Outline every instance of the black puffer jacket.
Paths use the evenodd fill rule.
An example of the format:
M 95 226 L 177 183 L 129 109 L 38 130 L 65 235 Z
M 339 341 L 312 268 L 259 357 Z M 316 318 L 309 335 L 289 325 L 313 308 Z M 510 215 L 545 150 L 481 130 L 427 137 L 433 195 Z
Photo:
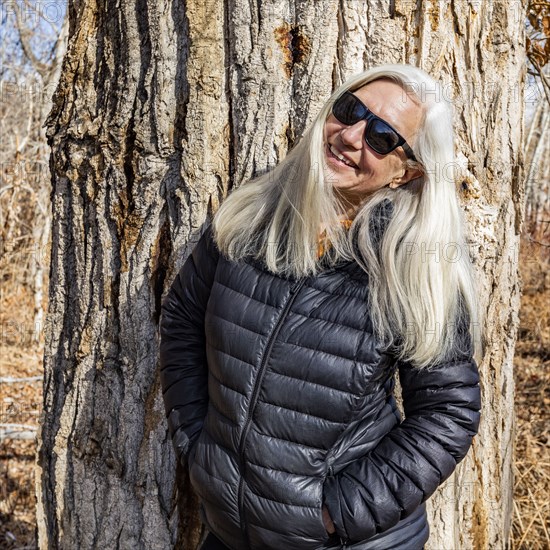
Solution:
M 365 550 L 396 548 L 410 550 L 422 548 L 429 535 L 424 502 L 451 473 L 465 455 L 478 428 L 480 403 L 477 367 L 469 352 L 431 370 L 417 370 L 383 352 L 373 336 L 371 319 L 366 304 L 366 276 L 355 262 L 343 262 L 319 275 L 298 280 L 273 276 L 256 261 L 233 263 L 217 252 L 209 226 L 171 285 L 162 307 L 160 356 L 162 385 L 169 427 L 179 460 L 189 464 L 191 483 L 200 497 L 202 518 L 208 529 L 233 550 L 307 550 L 344 547 Z M 393 374 L 399 369 L 406 419 L 402 422 L 393 395 Z M 326 504 L 337 530 L 337 536 L 328 536 L 322 521 L 322 503 Z M 469 333 L 464 330 L 466 348 L 471 349 Z

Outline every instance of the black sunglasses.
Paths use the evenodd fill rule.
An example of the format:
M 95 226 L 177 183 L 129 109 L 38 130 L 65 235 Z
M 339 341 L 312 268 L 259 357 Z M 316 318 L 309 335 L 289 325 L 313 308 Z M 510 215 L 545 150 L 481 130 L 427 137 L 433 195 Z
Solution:
M 363 119 L 367 121 L 364 138 L 367 144 L 376 152 L 383 155 L 388 154 L 401 145 L 408 158 L 416 161 L 416 157 L 404 138 L 389 124 L 371 112 L 353 93 L 346 91 L 334 102 L 332 109 L 333 115 L 342 123 L 348 125 L 353 125 Z

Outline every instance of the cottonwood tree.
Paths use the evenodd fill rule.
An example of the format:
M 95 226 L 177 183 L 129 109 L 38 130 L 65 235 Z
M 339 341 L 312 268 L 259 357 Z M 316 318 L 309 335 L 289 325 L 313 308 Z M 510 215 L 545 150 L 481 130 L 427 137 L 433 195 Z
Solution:
M 334 88 L 349 76 L 375 64 L 398 61 L 417 64 L 445 83 L 445 92 L 455 100 L 459 172 L 457 185 L 469 221 L 471 250 L 482 290 L 479 301 L 487 311 L 487 323 L 480 328 L 489 344 L 481 364 L 483 403 L 481 427 L 469 455 L 429 503 L 432 528 L 429 548 L 505 548 L 512 510 L 513 356 L 518 319 L 519 293 L 517 254 L 523 207 L 523 89 L 525 76 L 524 1 L 481 0 L 476 2 L 319 0 L 285 1 L 200 0 L 156 2 L 70 0 L 68 50 L 47 125 L 51 153 L 53 226 L 50 293 L 45 358 L 45 395 L 40 447 L 39 536 L 41 548 L 194 548 L 199 538 L 196 504 L 184 472 L 175 477 L 175 461 L 167 431 L 158 378 L 158 323 L 162 297 L 200 235 L 204 224 L 231 187 L 277 163 L 298 139 Z

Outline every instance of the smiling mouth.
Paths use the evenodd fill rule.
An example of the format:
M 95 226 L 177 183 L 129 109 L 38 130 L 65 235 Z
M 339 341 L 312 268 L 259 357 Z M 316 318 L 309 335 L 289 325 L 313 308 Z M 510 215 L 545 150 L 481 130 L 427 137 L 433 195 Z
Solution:
M 327 144 L 327 148 L 329 156 L 334 159 L 347 166 L 353 168 L 357 168 L 357 165 L 351 161 L 346 158 L 334 148 L 331 144 Z

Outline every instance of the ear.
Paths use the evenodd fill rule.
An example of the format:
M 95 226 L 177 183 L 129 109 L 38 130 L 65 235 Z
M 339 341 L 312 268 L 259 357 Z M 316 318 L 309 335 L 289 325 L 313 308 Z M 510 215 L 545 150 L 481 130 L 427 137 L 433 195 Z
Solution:
M 390 181 L 389 186 L 390 188 L 395 189 L 422 175 L 422 170 L 418 168 L 407 168 L 401 176 L 397 176 Z

